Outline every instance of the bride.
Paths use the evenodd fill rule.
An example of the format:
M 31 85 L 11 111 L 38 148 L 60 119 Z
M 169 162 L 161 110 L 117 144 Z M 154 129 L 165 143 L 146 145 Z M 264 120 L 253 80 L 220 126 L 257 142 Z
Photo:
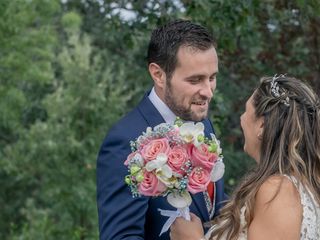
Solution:
M 308 85 L 297 79 L 281 75 L 262 79 L 260 84 L 246 103 L 246 109 L 241 118 L 241 125 L 245 139 L 244 150 L 258 163 L 255 169 L 247 175 L 237 188 L 229 201 L 221 211 L 219 217 L 212 222 L 212 226 L 208 233 L 204 236 L 202 224 L 198 217 L 192 214 L 191 221 L 187 221 L 182 218 L 178 218 L 171 227 L 171 240 L 232 239 L 238 240 L 251 239 L 257 240 L 284 239 L 320 239 L 320 103 L 318 98 Z

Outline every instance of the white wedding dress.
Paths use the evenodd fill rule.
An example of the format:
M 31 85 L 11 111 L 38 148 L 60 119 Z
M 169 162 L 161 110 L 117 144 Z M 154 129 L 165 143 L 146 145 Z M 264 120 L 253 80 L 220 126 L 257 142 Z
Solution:
M 301 228 L 300 233 L 300 240 L 320 240 L 320 207 L 317 203 L 312 193 L 306 188 L 301 184 L 299 184 L 295 178 L 290 176 L 284 175 L 293 182 L 299 192 L 302 206 L 303 210 L 303 216 Z M 242 206 L 240 216 L 240 223 L 241 231 L 239 235 L 238 240 L 247 240 L 247 232 L 245 216 L 246 209 Z M 215 226 L 213 226 L 208 232 L 205 237 L 205 239 L 209 239 L 212 231 L 213 231 Z M 227 239 L 225 235 L 222 239 L 223 240 Z

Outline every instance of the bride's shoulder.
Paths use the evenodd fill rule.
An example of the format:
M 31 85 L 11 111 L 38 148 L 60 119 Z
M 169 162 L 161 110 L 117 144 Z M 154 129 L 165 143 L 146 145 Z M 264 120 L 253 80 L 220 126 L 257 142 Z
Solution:
M 283 239 L 295 239 L 299 238 L 302 215 L 302 211 L 299 194 L 293 182 L 287 176 L 272 176 L 267 179 L 260 187 L 256 194 L 253 212 L 253 219 L 248 229 L 249 239 L 282 239 L 278 237 L 283 235 Z M 260 236 L 266 236 L 263 238 Z
M 287 203 L 289 199 L 292 203 L 300 204 L 300 198 L 298 190 L 295 185 L 293 181 L 288 177 L 284 175 L 276 175 L 269 177 L 260 187 L 256 196 L 256 201 L 268 202 L 272 203 L 272 200 L 288 200 L 286 201 Z
M 291 209 L 297 209 L 297 210 L 301 208 L 300 194 L 293 181 L 289 177 L 277 175 L 278 176 L 272 176 L 267 179 L 260 187 L 256 195 L 256 203 L 259 207 L 263 207 L 270 208 L 270 206 L 277 211 L 279 210 L 279 213 Z M 285 207 L 285 209 L 282 208 Z

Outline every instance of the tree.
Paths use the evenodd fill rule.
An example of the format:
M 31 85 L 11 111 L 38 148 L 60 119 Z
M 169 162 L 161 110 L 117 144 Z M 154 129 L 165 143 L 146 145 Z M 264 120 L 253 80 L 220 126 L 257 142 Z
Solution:
M 48 94 L 41 101 L 47 116 L 45 121 L 37 121 L 28 128 L 22 131 L 17 142 L 13 145 L 7 146 L 4 151 L 6 157 L 3 161 L 8 175 L 18 176 L 20 181 L 15 184 L 27 189 L 22 195 L 18 205 L 22 219 L 10 237 L 12 239 L 23 237 L 27 239 L 97 239 L 97 216 L 95 196 L 95 160 L 99 146 L 108 128 L 123 111 L 124 107 L 131 95 L 129 91 L 123 92 L 125 87 L 123 74 L 111 72 L 111 66 L 103 66 L 100 54 L 94 54 L 89 37 L 85 34 L 81 36 L 79 28 L 81 21 L 80 16 L 72 12 L 64 15 L 61 20 L 63 32 L 66 41 L 57 57 L 55 65 L 57 74 L 56 78 L 51 82 L 53 92 Z M 31 194 L 26 194 L 27 190 Z
M 42 1 L 19 1 L 19 4 L 13 1 L 3 0 L 0 5 L 0 67 L 0 162 L 1 166 L 0 173 L 0 180 L 2 184 L 2 189 L 0 197 L 0 203 L 3 207 L 1 211 L 0 228 L 0 238 L 4 239 L 10 229 L 9 224 L 15 225 L 20 223 L 21 211 L 21 207 L 25 201 L 25 197 L 29 194 L 19 175 L 11 175 L 9 170 L 14 166 L 14 160 L 10 158 L 4 150 L 8 147 L 14 148 L 15 144 L 20 140 L 21 134 L 33 124 L 36 120 L 45 120 L 46 115 L 41 102 L 46 93 L 50 92 L 50 82 L 54 76 L 54 72 L 52 68 L 52 61 L 54 57 L 54 49 L 56 42 L 56 35 L 52 25 L 55 21 L 55 16 L 60 6 L 56 0 L 46 4 L 41 4 Z M 5 159 L 11 159 L 7 163 Z M 22 158 L 24 153 L 20 153 Z

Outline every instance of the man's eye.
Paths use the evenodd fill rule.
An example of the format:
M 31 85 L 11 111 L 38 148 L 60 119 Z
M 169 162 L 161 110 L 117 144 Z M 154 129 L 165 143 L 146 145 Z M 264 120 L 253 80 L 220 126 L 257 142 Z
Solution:
M 188 81 L 192 84 L 196 84 L 201 80 L 197 79 L 191 79 Z

